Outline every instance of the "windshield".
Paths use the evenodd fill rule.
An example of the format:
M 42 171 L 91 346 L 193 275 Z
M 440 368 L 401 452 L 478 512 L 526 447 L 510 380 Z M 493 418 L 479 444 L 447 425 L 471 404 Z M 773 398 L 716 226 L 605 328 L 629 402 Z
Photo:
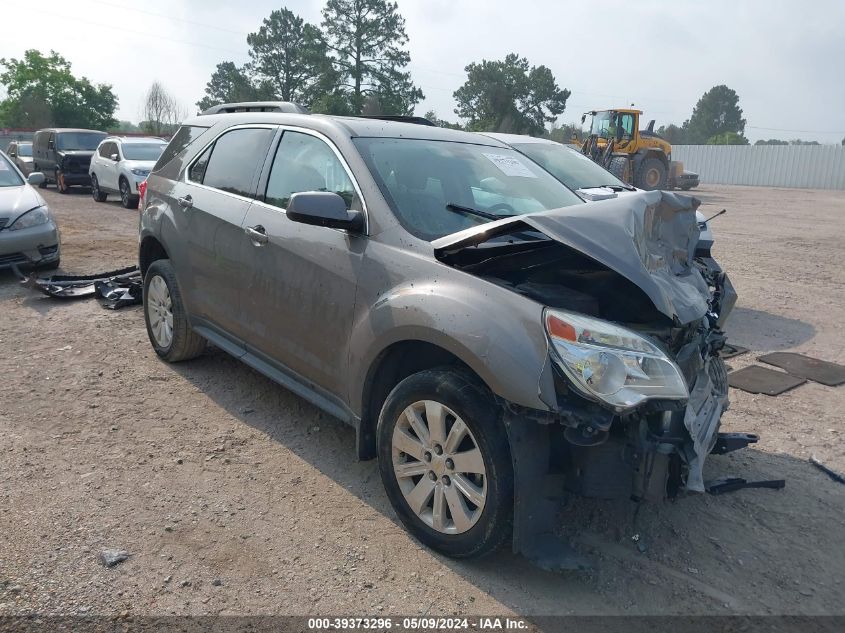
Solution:
M 166 146 L 166 143 L 152 143 L 148 144 L 132 143 L 122 143 L 122 149 L 124 158 L 128 160 L 149 161 L 157 161 Z
M 17 152 L 18 156 L 23 157 L 32 157 L 32 144 L 22 144 L 17 146 Z
M 619 187 L 630 189 L 628 185 L 594 162 L 590 158 L 575 150 L 556 143 L 520 143 L 512 146 L 540 165 L 556 178 L 572 189 L 577 189 L 606 186 Z
M 599 112 L 593 115 L 590 135 L 596 135 L 603 138 L 609 138 L 608 130 L 611 126 L 611 112 L 607 111 Z
M 57 149 L 64 150 L 75 150 L 92 151 L 96 149 L 102 139 L 106 137 L 106 134 L 97 132 L 62 132 L 57 135 Z
M 5 156 L 0 155 L 0 188 L 5 187 L 13 187 L 22 186 L 24 183 L 17 171 L 14 169 Z
M 412 139 L 378 138 L 355 138 L 354 142 L 397 218 L 408 231 L 421 239 L 431 240 L 490 221 L 490 217 L 455 210 L 456 206 L 504 217 L 548 210 L 582 203 L 581 199 L 540 167 L 515 151 L 510 149 L 455 142 Z

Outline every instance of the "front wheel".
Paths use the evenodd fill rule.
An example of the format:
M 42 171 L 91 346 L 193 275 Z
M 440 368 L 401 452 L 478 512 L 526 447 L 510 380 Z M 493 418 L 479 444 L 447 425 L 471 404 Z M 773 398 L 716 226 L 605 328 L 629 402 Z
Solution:
M 148 269 L 144 278 L 143 295 L 143 303 L 146 326 L 150 342 L 158 356 L 169 362 L 177 362 L 194 358 L 203 352 L 206 344 L 205 340 L 193 331 L 188 322 L 187 314 L 173 268 L 168 259 L 155 260 Z
M 507 434 L 502 423 L 500 411 L 488 389 L 467 372 L 452 368 L 441 368 L 419 372 L 401 381 L 389 394 L 381 411 L 377 432 L 379 469 L 388 497 L 405 527 L 424 544 L 450 557 L 461 558 L 478 557 L 497 550 L 511 534 L 513 510 L 513 472 Z
M 61 171 L 57 170 L 55 173 L 55 177 L 57 189 L 60 194 L 66 194 L 69 192 L 69 188 L 65 182 L 64 176 Z

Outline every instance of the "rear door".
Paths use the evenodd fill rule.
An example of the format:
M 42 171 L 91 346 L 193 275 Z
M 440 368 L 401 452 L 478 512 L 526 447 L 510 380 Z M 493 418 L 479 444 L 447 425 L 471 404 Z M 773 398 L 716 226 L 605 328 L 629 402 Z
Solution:
M 289 220 L 284 211 L 292 193 L 306 191 L 330 191 L 338 193 L 347 201 L 347 207 L 364 210 L 359 190 L 338 150 L 320 135 L 303 130 L 285 130 L 262 178 L 258 200 L 251 206 L 243 223 L 244 229 L 253 233 L 244 235 L 245 250 L 243 307 L 247 315 L 245 336 L 248 351 L 312 387 L 317 387 L 328 395 L 346 396 L 343 390 L 358 274 L 367 237 L 342 230 L 308 225 Z M 265 236 L 256 240 L 256 232 Z
M 199 154 L 186 169 L 184 179 L 175 183 L 173 193 L 176 230 L 184 249 L 177 271 L 181 288 L 186 297 L 194 325 L 206 326 L 237 343 L 241 338 L 244 328 L 241 300 L 244 236 L 242 224 L 255 193 L 256 183 L 272 140 L 277 131 L 276 126 L 235 127 L 221 134 Z
M 105 142 L 100 144 L 99 148 L 92 159 L 96 166 L 94 172 L 96 174 L 100 187 L 114 191 L 117 190 L 117 184 L 115 176 L 115 168 L 116 162 L 111 159 L 111 155 L 116 152 L 116 145 L 112 142 Z

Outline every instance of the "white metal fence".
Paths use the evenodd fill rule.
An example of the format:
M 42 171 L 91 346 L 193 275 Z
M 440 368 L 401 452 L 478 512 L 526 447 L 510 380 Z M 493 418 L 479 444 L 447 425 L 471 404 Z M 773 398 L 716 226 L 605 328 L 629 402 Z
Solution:
M 702 183 L 845 190 L 845 146 L 824 145 L 816 146 L 755 146 L 673 145 L 672 159 L 683 162 L 685 169 L 699 173 Z

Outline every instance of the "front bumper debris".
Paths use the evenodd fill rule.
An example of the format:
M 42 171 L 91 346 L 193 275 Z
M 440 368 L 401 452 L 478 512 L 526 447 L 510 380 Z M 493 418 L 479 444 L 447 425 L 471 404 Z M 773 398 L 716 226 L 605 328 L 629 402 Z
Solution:
M 28 277 L 21 273 L 17 267 L 13 267 L 22 284 L 51 297 L 68 299 L 96 297 L 105 308 L 116 309 L 129 305 L 141 303 L 142 297 L 142 278 L 137 265 L 126 268 L 97 274 L 76 276 L 68 275 L 55 275 L 46 278 Z

